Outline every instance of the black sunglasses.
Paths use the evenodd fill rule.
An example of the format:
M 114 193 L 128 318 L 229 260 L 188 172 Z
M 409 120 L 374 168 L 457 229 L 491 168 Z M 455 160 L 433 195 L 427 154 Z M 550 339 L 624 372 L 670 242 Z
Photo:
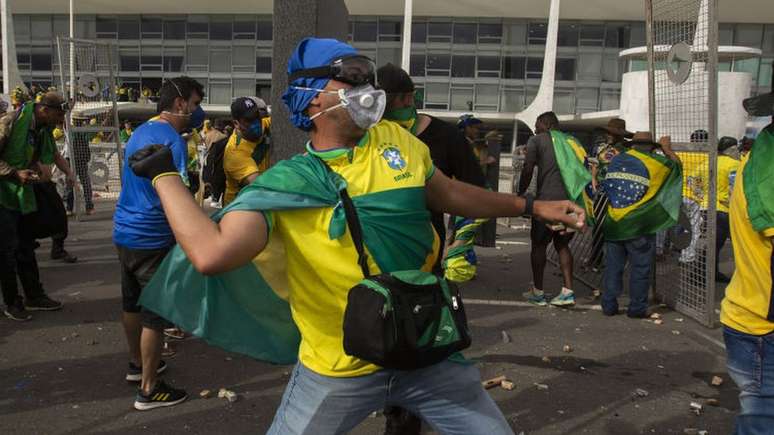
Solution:
M 375 64 L 371 59 L 366 56 L 360 55 L 354 55 L 337 59 L 326 66 L 304 69 L 293 72 L 288 77 L 288 82 L 290 83 L 299 78 L 330 78 L 354 86 L 358 86 L 368 84 L 375 86 Z

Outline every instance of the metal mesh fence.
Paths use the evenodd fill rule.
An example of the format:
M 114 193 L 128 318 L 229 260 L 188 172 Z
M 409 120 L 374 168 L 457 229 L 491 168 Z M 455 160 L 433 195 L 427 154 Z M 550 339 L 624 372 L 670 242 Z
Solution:
M 715 240 L 717 132 L 717 39 L 716 0 L 648 0 L 646 6 L 648 33 L 649 90 L 652 103 L 650 109 L 650 123 L 656 137 L 670 136 L 683 165 L 683 197 L 680 223 L 677 227 L 657 235 L 657 252 L 655 293 L 662 301 L 708 326 L 715 323 Z
M 74 189 L 68 189 L 65 193 L 68 208 L 79 215 L 94 209 L 94 201 L 102 199 L 117 199 L 120 189 L 122 154 L 115 95 L 117 71 L 115 45 L 60 37 L 58 41 L 58 51 L 60 70 L 60 85 L 71 105 L 71 111 L 65 123 L 66 155 L 78 178 Z

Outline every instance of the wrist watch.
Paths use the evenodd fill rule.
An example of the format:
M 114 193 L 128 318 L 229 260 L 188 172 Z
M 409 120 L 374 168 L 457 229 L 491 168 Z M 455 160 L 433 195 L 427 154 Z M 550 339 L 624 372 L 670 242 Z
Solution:
M 526 193 L 524 196 L 525 202 L 526 200 L 525 210 L 523 214 L 526 216 L 532 217 L 533 213 L 534 199 L 534 195 L 530 193 Z

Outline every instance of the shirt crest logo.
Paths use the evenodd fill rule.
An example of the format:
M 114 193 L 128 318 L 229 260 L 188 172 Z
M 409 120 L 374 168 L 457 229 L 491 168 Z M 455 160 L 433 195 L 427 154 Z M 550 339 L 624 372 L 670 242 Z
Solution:
M 394 170 L 403 170 L 406 166 L 406 162 L 401 155 L 400 151 L 396 148 L 392 147 L 389 147 L 382 152 L 382 157 L 386 160 L 389 167 Z

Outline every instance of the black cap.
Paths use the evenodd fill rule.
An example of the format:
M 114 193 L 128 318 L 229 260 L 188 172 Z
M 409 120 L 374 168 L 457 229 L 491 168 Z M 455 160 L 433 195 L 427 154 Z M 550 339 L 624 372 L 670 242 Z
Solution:
M 414 84 L 409 75 L 406 71 L 390 63 L 388 63 L 377 70 L 377 86 L 388 94 L 412 93 L 415 89 Z
M 232 103 L 230 109 L 232 118 L 236 120 L 243 119 L 249 119 L 256 118 L 262 111 L 266 109 L 266 105 L 264 101 L 257 97 L 237 97 Z
M 737 146 L 738 142 L 736 138 L 731 137 L 727 136 L 723 136 L 725 137 L 721 137 L 718 143 L 718 152 L 722 152 L 731 147 Z

